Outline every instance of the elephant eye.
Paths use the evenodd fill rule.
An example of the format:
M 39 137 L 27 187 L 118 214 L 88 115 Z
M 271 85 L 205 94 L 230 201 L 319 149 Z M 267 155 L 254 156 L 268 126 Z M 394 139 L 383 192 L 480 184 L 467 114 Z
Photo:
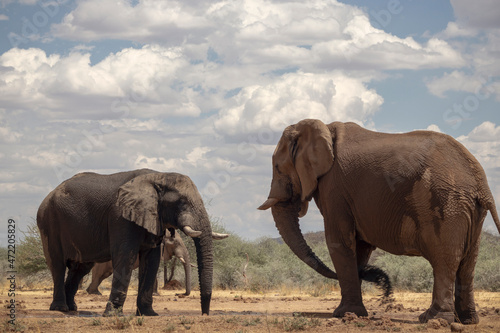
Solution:
M 279 167 L 279 165 L 277 162 L 274 166 L 275 170 L 277 174 L 281 175 L 282 173 Z

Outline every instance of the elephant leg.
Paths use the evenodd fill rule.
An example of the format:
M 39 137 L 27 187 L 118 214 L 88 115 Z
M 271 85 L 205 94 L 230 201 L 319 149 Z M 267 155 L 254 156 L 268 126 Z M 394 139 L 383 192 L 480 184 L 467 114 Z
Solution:
M 184 294 L 180 294 L 184 297 L 186 297 L 190 295 L 191 289 L 191 264 L 189 260 L 182 260 L 183 262 L 185 273 L 185 281 L 186 291 Z
M 364 241 L 360 240 L 357 240 L 356 245 L 356 249 L 357 261 L 358 269 L 360 269 L 367 265 L 369 260 L 372 253 L 375 248 L 373 245 L 369 244 Z
M 164 279 L 164 284 L 163 289 L 165 289 L 168 282 L 167 280 L 168 276 L 166 275 L 168 275 L 167 268 L 167 261 L 165 260 L 163 260 L 163 268 L 164 276 L 163 281 Z
M 455 284 L 455 310 L 458 316 L 459 321 L 463 324 L 475 324 L 479 323 L 479 318 L 476 312 L 473 288 L 474 271 L 476 263 L 478 251 L 478 243 L 470 250 L 460 264 L 457 272 Z
M 111 269 L 104 272 L 101 275 L 97 276 L 99 274 L 93 270 L 92 271 L 92 281 L 87 288 L 87 292 L 90 294 L 98 295 L 102 295 L 100 291 L 99 292 L 99 287 L 104 280 L 105 280 L 113 274 L 113 268 L 111 265 Z M 94 276 L 94 271 L 96 274 L 95 278 Z
M 361 240 L 357 240 L 356 245 L 357 265 L 359 274 L 361 274 L 363 269 L 368 263 L 370 257 L 375 247 Z M 361 286 L 363 280 L 359 280 Z
M 92 271 L 92 278 L 91 282 L 86 290 L 89 294 L 103 295 L 102 294 L 98 288 L 102 282 L 103 281 L 107 278 L 113 273 L 112 269 L 108 271 L 103 272 L 103 274 L 99 275 L 97 271 L 94 268 Z
M 168 277 L 168 282 L 169 282 L 173 279 L 174 275 L 174 273 L 176 265 L 177 257 L 173 257 L 173 259 L 171 261 L 171 270 L 169 278 Z
M 153 295 L 158 296 L 159 296 L 158 287 L 158 280 L 156 277 L 153 289 Z
M 115 314 L 121 314 L 124 302 L 125 302 L 133 268 L 133 264 L 137 256 L 129 252 L 129 255 L 113 256 L 113 275 L 112 286 L 108 302 L 103 316 L 111 316 Z
M 70 311 L 77 311 L 77 306 L 74 299 L 80 283 L 84 276 L 88 274 L 93 267 L 94 263 L 83 263 L 71 262 L 69 265 L 68 276 L 67 274 L 65 285 L 66 303 Z
M 158 245 L 158 247 L 139 252 L 139 283 L 137 301 L 137 310 L 136 315 L 155 316 L 159 315 L 152 309 L 154 283 L 155 283 L 161 256 L 161 249 Z
M 333 317 L 343 317 L 346 312 L 352 312 L 359 316 L 368 316 L 367 311 L 362 301 L 361 288 L 360 280 L 358 274 L 358 257 L 356 251 L 356 241 L 354 231 L 345 233 L 340 237 L 343 233 L 338 230 L 326 230 L 326 239 L 331 257 L 337 273 L 342 296 L 340 305 L 333 312 Z M 353 226 L 353 223 L 346 222 L 339 224 L 346 226 Z
M 438 318 L 442 318 L 451 323 L 455 321 L 453 298 L 453 290 L 458 264 L 453 261 L 451 256 L 441 255 L 442 260 L 431 262 L 433 268 L 434 282 L 431 307 L 419 316 L 419 322 L 424 323 L 431 319 Z
M 60 260 L 57 260 L 51 255 L 51 262 L 49 266 L 52 276 L 54 285 L 53 294 L 53 300 L 51 304 L 49 309 L 52 311 L 59 311 L 66 312 L 70 310 L 66 302 L 65 281 L 66 266 L 61 258 L 56 258 Z

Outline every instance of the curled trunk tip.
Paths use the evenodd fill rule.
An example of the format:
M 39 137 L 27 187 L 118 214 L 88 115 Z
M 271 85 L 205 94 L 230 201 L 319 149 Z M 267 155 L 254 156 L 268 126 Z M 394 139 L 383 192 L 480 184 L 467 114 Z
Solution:
M 277 203 L 272 208 L 272 213 L 278 230 L 284 241 L 294 253 L 298 257 L 304 262 L 320 274 L 328 278 L 338 279 L 337 274 L 329 268 L 319 259 L 306 242 L 299 226 L 299 213 L 301 210 L 301 204 L 300 200 L 295 202 Z

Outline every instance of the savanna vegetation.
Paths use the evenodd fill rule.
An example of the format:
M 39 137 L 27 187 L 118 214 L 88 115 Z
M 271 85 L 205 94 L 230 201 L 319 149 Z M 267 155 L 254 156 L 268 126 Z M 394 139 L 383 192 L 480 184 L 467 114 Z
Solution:
M 280 239 L 264 238 L 254 241 L 249 241 L 233 234 L 228 239 L 214 242 L 215 267 L 214 272 L 214 288 L 225 290 L 247 290 L 255 292 L 264 292 L 275 290 L 285 293 L 289 290 L 300 290 L 313 296 L 327 293 L 337 286 L 337 281 L 327 279 L 321 276 L 299 260 Z M 395 290 L 401 290 L 419 292 L 431 292 L 433 280 L 431 267 L 427 261 L 420 257 L 394 256 L 378 249 L 372 256 L 371 264 L 379 267 L 386 271 L 390 277 Z M 38 230 L 34 221 L 28 228 L 16 249 L 16 264 L 18 272 L 17 288 L 22 289 L 50 288 L 53 284 L 46 265 Z M 483 231 L 480 251 L 476 268 L 475 289 L 487 291 L 500 291 L 500 237 Z M 322 232 L 305 234 L 306 240 L 321 260 L 331 266 L 331 262 Z M 184 284 L 184 270 L 178 260 L 174 278 Z M 191 254 L 192 262 L 196 262 L 193 242 L 186 238 L 184 240 Z M 215 221 L 213 228 L 215 232 L 229 233 L 221 223 Z M 194 267 L 192 283 L 194 289 L 198 286 L 196 270 Z M 0 255 L 5 258 L 1 262 L 3 266 L 6 262 L 7 250 L 1 247 Z M 161 266 L 158 273 L 161 281 L 163 280 L 163 270 Z M 376 288 L 372 285 L 364 283 L 364 289 Z

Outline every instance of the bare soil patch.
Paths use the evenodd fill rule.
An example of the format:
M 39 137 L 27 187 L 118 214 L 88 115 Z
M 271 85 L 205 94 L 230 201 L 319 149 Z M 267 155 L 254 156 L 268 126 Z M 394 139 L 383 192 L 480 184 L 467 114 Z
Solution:
M 373 331 L 396 332 L 451 332 L 451 326 L 438 321 L 427 324 L 418 323 L 418 315 L 430 305 L 432 295 L 423 293 L 395 293 L 393 304 L 382 304 L 379 297 L 375 295 L 364 295 L 365 304 L 369 313 L 368 318 L 358 318 L 354 316 L 347 316 L 341 319 L 330 317 L 333 311 L 340 301 L 340 294 L 337 290 L 323 296 L 315 297 L 297 292 L 271 293 L 259 294 L 246 291 L 214 291 L 210 316 L 201 316 L 199 293 L 194 291 L 190 297 L 180 298 L 175 295 L 178 291 L 160 289 L 160 295 L 154 297 L 154 309 L 159 313 L 159 317 L 135 317 L 136 291 L 130 290 L 125 304 L 123 317 L 102 318 L 102 314 L 109 294 L 109 290 L 103 290 L 103 296 L 89 295 L 84 291 L 79 291 L 76 298 L 79 311 L 68 313 L 48 311 L 52 296 L 52 290 L 18 291 L 16 295 L 16 330 L 22 332 L 95 332 L 105 331 L 136 332 L 283 332 L 299 331 L 320 332 L 356 332 Z M 477 325 L 457 327 L 465 332 L 500 332 L 500 293 L 476 292 L 476 299 L 481 322 Z M 4 290 L 0 295 L 0 300 L 4 314 L 0 331 L 6 331 L 11 328 L 7 323 L 9 311 L 7 307 L 11 299 Z

